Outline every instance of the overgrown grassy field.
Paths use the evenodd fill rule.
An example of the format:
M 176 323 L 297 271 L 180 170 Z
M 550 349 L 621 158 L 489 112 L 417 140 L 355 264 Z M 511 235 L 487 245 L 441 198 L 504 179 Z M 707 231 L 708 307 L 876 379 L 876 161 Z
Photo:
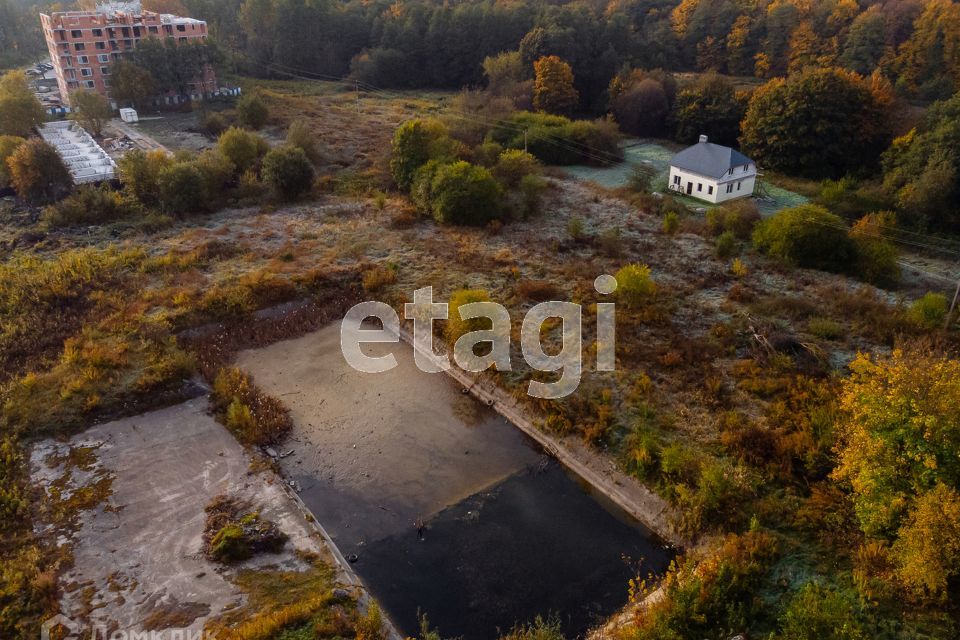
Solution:
M 514 325 L 513 370 L 483 374 L 524 401 L 531 415 L 559 436 L 581 439 L 605 453 L 622 472 L 639 477 L 677 507 L 677 529 L 692 542 L 722 541 L 719 554 L 671 575 L 671 603 L 698 599 L 684 572 L 718 585 L 731 578 L 737 602 L 750 601 L 751 633 L 770 633 L 809 576 L 846 595 L 854 591 L 862 540 L 849 505 L 830 479 L 840 382 L 859 352 L 883 355 L 919 339 L 955 350 L 957 333 L 924 326 L 910 308 L 928 284 L 909 281 L 893 293 L 838 275 L 783 266 L 749 249 L 746 237 L 733 234 L 723 251 L 702 217 L 686 216 L 669 232 L 655 207 L 571 180 L 550 179 L 537 215 L 484 229 L 441 226 L 419 215 L 403 196 L 386 194 L 388 145 L 395 126 L 412 115 L 442 110 L 443 94 L 394 98 L 362 95 L 358 117 L 355 93 L 321 82 L 243 81 L 245 90 L 261 89 L 276 128 L 303 117 L 316 129 L 330 161 L 311 196 L 299 204 L 255 206 L 173 218 L 158 226 L 124 222 L 85 228 L 49 229 L 28 216 L 8 220 L 0 277 L 0 364 L 3 402 L 0 513 L 4 513 L 4 565 L 0 590 L 0 635 L 29 634 L 56 603 L 56 570 L 65 560 L 29 525 L 45 506 L 31 501 L 19 444 L 38 437 L 71 433 L 109 416 L 128 415 L 193 394 L 189 379 L 202 374 L 220 392 L 214 408 L 242 441 L 257 445 L 281 437 L 283 410 L 262 397 L 250 381 L 224 370 L 236 348 L 282 339 L 337 318 L 350 302 L 372 297 L 401 308 L 417 287 L 432 286 L 436 300 L 447 300 L 460 289 L 482 290 L 509 309 Z M 517 336 L 523 314 L 545 297 L 582 303 L 586 370 L 577 393 L 561 401 L 526 400 L 526 382 L 544 376 L 523 366 Z M 327 584 L 322 568 L 278 591 L 270 581 L 289 581 L 281 575 L 249 576 L 253 605 L 278 592 L 234 632 L 245 638 L 310 637 L 305 624 L 337 636 L 345 623 L 360 624 L 349 607 L 307 593 Z M 596 303 L 607 300 L 592 287 L 595 278 L 640 262 L 650 268 L 642 297 L 618 297 L 616 372 L 596 372 Z M 950 637 L 955 605 L 907 607 L 888 593 L 864 605 L 874 617 L 900 621 L 907 637 Z M 560 345 L 557 324 L 543 331 L 550 349 Z M 256 312 L 305 301 L 299 312 Z M 726 600 L 710 604 L 725 612 Z

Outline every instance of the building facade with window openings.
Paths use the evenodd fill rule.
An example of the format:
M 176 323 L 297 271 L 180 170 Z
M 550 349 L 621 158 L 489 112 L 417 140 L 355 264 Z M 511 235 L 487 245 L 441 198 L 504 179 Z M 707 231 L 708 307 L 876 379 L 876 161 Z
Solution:
M 142 10 L 137 3 L 117 3 L 98 6 L 96 10 L 55 12 L 40 15 L 41 23 L 63 101 L 68 105 L 70 93 L 81 88 L 96 91 L 109 97 L 111 66 L 139 44 L 145 38 L 164 38 L 180 44 L 207 41 L 207 24 L 200 20 Z M 216 79 L 212 68 L 208 67 L 189 89 L 193 97 L 210 94 L 216 90 Z
M 671 159 L 668 190 L 712 203 L 719 203 L 739 198 L 752 196 L 756 185 L 757 167 L 753 160 L 732 148 L 707 142 L 707 136 L 701 135 L 698 143 L 679 152 Z

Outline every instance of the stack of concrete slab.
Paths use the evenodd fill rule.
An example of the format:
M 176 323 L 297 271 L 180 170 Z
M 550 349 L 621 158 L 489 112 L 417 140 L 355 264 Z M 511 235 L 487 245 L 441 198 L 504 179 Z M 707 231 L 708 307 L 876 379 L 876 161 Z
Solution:
M 116 174 L 116 165 L 109 156 L 84 129 L 74 122 L 66 121 L 47 122 L 39 128 L 40 136 L 49 144 L 55 148 L 69 170 L 76 184 L 92 183 L 112 180 Z

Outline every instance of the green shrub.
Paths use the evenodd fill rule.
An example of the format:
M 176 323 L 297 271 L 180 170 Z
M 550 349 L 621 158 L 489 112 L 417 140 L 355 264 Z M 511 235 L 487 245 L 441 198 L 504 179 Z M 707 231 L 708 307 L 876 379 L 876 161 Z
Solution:
M 738 239 L 745 240 L 749 239 L 754 228 L 762 218 L 755 203 L 749 200 L 737 200 L 712 209 L 708 210 L 705 217 L 707 228 L 707 232 L 711 235 L 719 235 L 724 232 L 732 232 Z
M 211 542 L 210 549 L 211 554 L 217 561 L 228 563 L 238 562 L 250 558 L 252 553 L 242 527 L 237 524 L 228 524 L 218 531 L 214 536 Z
M 911 306 L 908 314 L 911 321 L 918 326 L 925 329 L 935 329 L 942 326 L 946 318 L 949 309 L 949 305 L 947 297 L 939 293 L 928 292 L 921 298 L 915 301 Z
M 503 203 L 503 196 L 501 188 L 488 170 L 462 161 L 439 167 L 431 183 L 430 201 L 432 214 L 437 221 L 442 223 L 483 226 L 502 215 Z
M 84 185 L 75 190 L 71 195 L 55 204 L 48 207 L 42 212 L 42 220 L 47 224 L 54 227 L 83 224 L 105 223 L 143 214 L 140 208 L 124 199 L 121 194 L 112 190 L 106 183 L 99 187 Z
M 634 640 L 699 640 L 705 638 L 729 637 L 729 630 L 746 630 L 749 622 L 763 604 L 757 594 L 777 553 L 776 540 L 764 531 L 750 531 L 742 535 L 728 535 L 703 557 L 690 556 L 678 558 L 659 584 L 662 588 L 661 597 L 652 600 L 643 610 L 643 615 L 636 616 L 622 632 L 622 637 Z M 651 584 L 633 597 L 639 601 L 655 587 Z M 721 635 L 716 633 L 719 628 L 725 631 Z
M 531 623 L 516 625 L 506 636 L 501 636 L 500 640 L 565 640 L 560 620 L 553 617 L 546 619 L 538 615 Z
M 465 320 L 460 317 L 459 309 L 462 305 L 479 302 L 490 302 L 490 294 L 485 290 L 475 290 L 463 289 L 452 292 L 448 306 L 449 311 L 445 329 L 445 336 L 449 344 L 453 345 L 461 336 L 474 331 L 491 329 L 491 321 L 487 318 L 481 317 Z
M 738 241 L 732 231 L 725 231 L 717 237 L 715 244 L 715 248 L 717 256 L 722 259 L 729 259 L 736 255 L 739 251 Z
M 652 165 L 643 163 L 635 166 L 632 171 L 628 183 L 629 188 L 636 193 L 645 194 L 649 194 L 653 189 L 653 183 L 657 176 L 657 172 Z
M 607 121 L 592 122 L 586 121 L 573 121 L 561 116 L 521 111 L 510 116 L 508 123 L 492 128 L 488 134 L 488 140 L 512 149 L 526 149 L 544 164 L 561 165 L 584 163 L 598 165 L 607 165 L 622 159 L 622 151 L 619 146 L 619 135 L 614 124 Z
M 753 491 L 749 477 L 744 468 L 735 466 L 726 459 L 705 458 L 701 463 L 698 480 L 693 486 L 681 484 L 676 487 L 676 503 L 681 512 L 679 528 L 690 535 L 702 531 L 703 527 L 733 523 L 741 514 L 738 508 Z
M 196 212 L 204 209 L 207 203 L 207 184 L 203 174 L 195 164 L 190 162 L 181 162 L 164 169 L 159 176 L 160 202 L 165 211 L 175 214 Z
M 208 136 L 217 137 L 223 133 L 227 128 L 229 126 L 225 118 L 220 113 L 212 112 L 206 115 L 201 122 L 201 128 Z
M 258 130 L 266 124 L 269 114 L 267 107 L 262 98 L 256 93 L 244 94 L 238 101 L 236 107 L 239 120 L 242 124 L 255 130 Z
M 308 158 L 313 164 L 318 165 L 324 161 L 325 155 L 322 150 L 315 134 L 307 121 L 301 119 L 293 122 L 288 129 L 286 140 L 287 145 L 302 149 Z
M 622 256 L 624 252 L 624 241 L 622 236 L 622 232 L 619 226 L 615 226 L 604 230 L 596 237 L 596 245 L 599 252 L 603 255 L 612 258 L 618 258 Z
M 263 179 L 271 188 L 277 197 L 288 200 L 295 199 L 310 189 L 314 178 L 314 172 L 313 167 L 304 150 L 298 147 L 285 146 L 271 151 L 264 156 L 262 168 Z
M 211 398 L 215 415 L 230 429 L 241 443 L 259 446 L 276 443 L 286 435 L 292 427 L 288 411 L 278 400 L 263 393 L 245 373 L 235 368 L 224 368 L 219 371 L 214 380 Z
M 456 156 L 456 144 L 449 136 L 447 128 L 440 122 L 434 119 L 415 119 L 403 123 L 395 132 L 392 143 L 390 165 L 392 177 L 399 188 L 406 191 L 410 188 L 417 170 L 431 160 L 452 161 Z
M 885 240 L 869 238 L 860 238 L 854 237 L 855 261 L 854 270 L 859 278 L 877 286 L 889 288 L 896 286 L 900 278 L 899 251 L 893 243 Z
M 411 199 L 419 211 L 424 214 L 431 215 L 432 209 L 432 187 L 433 181 L 438 171 L 445 163 L 439 160 L 430 160 L 415 171 L 410 187 Z
M 474 162 L 484 167 L 491 168 L 496 165 L 503 151 L 503 147 L 499 144 L 495 142 L 485 142 L 476 146 L 473 151 L 473 158 Z
M 866 640 L 869 636 L 860 619 L 860 605 L 855 594 L 811 582 L 806 584 L 793 598 L 780 620 L 780 633 L 774 637 L 778 640 Z
M 230 127 L 218 138 L 218 149 L 224 156 L 232 162 L 236 169 L 241 174 L 255 165 L 258 159 L 269 150 L 269 146 L 263 138 L 257 135 L 236 127 Z
M 215 149 L 204 150 L 194 161 L 194 165 L 203 175 L 206 186 L 207 194 L 211 196 L 222 193 L 233 183 L 236 172 L 236 167 L 223 153 Z
M 808 320 L 807 327 L 808 331 L 816 337 L 827 340 L 838 340 L 844 336 L 844 330 L 841 324 L 832 320 L 824 318 L 812 318 Z
M 493 176 L 506 188 L 513 188 L 519 185 L 522 179 L 530 175 L 535 175 L 539 173 L 539 164 L 534 156 L 524 151 L 515 149 L 509 149 L 502 152 L 492 171 Z
M 853 220 L 869 212 L 891 207 L 890 197 L 885 193 L 880 185 L 860 185 L 850 177 L 844 177 L 838 180 L 826 180 L 821 183 L 819 192 L 814 199 L 814 203 L 822 206 L 848 220 Z
M 149 206 L 158 204 L 160 200 L 159 178 L 162 171 L 174 164 L 174 160 L 172 156 L 161 150 L 147 152 L 137 149 L 126 154 L 118 162 L 119 176 L 125 191 L 142 204 Z
M 581 240 L 585 235 L 585 224 L 583 219 L 579 217 L 573 217 L 568 220 L 567 227 L 567 231 L 570 237 L 574 240 Z
M 669 235 L 673 235 L 678 231 L 680 222 L 679 215 L 673 211 L 669 211 L 664 217 L 662 225 L 663 232 Z
M 855 258 L 855 248 L 849 236 L 845 221 L 821 207 L 807 204 L 784 210 L 762 221 L 753 231 L 753 244 L 759 250 L 787 264 L 839 273 L 851 271 Z
M 387 634 L 384 628 L 384 624 L 382 612 L 376 602 L 371 601 L 368 606 L 366 613 L 357 620 L 355 631 L 356 635 L 356 640 L 386 640 Z
M 620 300 L 631 306 L 640 305 L 647 301 L 656 293 L 657 287 L 651 276 L 650 268 L 646 264 L 635 263 L 624 266 L 616 273 L 615 278 L 617 282 L 617 294 Z
M 854 244 L 856 255 L 856 273 L 862 279 L 878 286 L 891 287 L 897 284 L 900 274 L 900 268 L 898 263 L 899 253 L 895 245 L 885 238 L 884 232 L 895 228 L 896 224 L 895 214 L 888 212 L 878 212 L 864 215 L 853 227 L 850 232 L 850 237 Z
M 518 186 L 519 209 L 523 217 L 529 217 L 539 212 L 541 199 L 543 193 L 547 187 L 547 183 L 544 179 L 537 175 L 530 174 L 523 177 Z

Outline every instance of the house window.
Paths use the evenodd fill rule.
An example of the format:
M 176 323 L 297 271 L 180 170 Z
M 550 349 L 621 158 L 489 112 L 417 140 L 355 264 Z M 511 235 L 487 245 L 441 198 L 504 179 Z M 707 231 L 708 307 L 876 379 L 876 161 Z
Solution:
M 156 34 L 158 33 L 158 27 L 156 26 L 149 26 L 148 29 L 149 33 Z
M 177 24 L 176 27 L 177 31 L 181 32 L 185 32 L 186 29 L 184 24 Z
M 728 175 L 733 175 L 734 169 L 735 168 L 730 168 L 728 171 Z
M 741 190 L 742 182 L 738 182 L 737 185 L 737 191 L 739 191 Z
M 102 63 L 106 63 L 109 62 L 109 56 L 106 54 L 100 54 L 97 56 L 98 62 Z
M 713 186 L 708 186 L 708 194 L 711 195 L 713 194 L 714 188 Z
M 92 35 L 96 37 L 102 37 L 103 34 L 102 29 L 96 28 L 92 30 Z
M 76 43 L 75 42 L 74 47 L 76 51 L 81 51 L 85 49 L 85 47 L 84 43 Z
M 109 67 L 102 67 L 100 68 L 102 76 L 103 75 L 109 75 Z
M 77 59 L 79 64 L 88 64 L 88 58 L 89 57 L 81 55 L 83 56 L 78 56 Z
M 732 193 L 733 189 L 733 183 L 728 183 L 726 189 L 726 193 Z
M 101 41 L 97 41 L 95 44 L 95 48 L 99 50 L 104 50 L 106 47 L 106 43 Z
M 85 81 L 85 86 L 90 89 L 96 88 L 95 87 L 95 82 L 91 80 L 87 80 L 89 81 Z
M 675 175 L 673 181 L 675 185 L 680 185 L 681 183 L 681 178 L 679 175 Z
M 697 187 L 697 191 L 700 192 L 702 192 L 702 183 L 698 183 Z
M 91 77 L 92 75 L 92 70 L 89 68 L 82 68 L 80 69 L 81 73 L 81 76 L 86 77 Z
M 78 38 L 82 37 L 82 30 L 71 30 L 71 37 L 74 38 Z

